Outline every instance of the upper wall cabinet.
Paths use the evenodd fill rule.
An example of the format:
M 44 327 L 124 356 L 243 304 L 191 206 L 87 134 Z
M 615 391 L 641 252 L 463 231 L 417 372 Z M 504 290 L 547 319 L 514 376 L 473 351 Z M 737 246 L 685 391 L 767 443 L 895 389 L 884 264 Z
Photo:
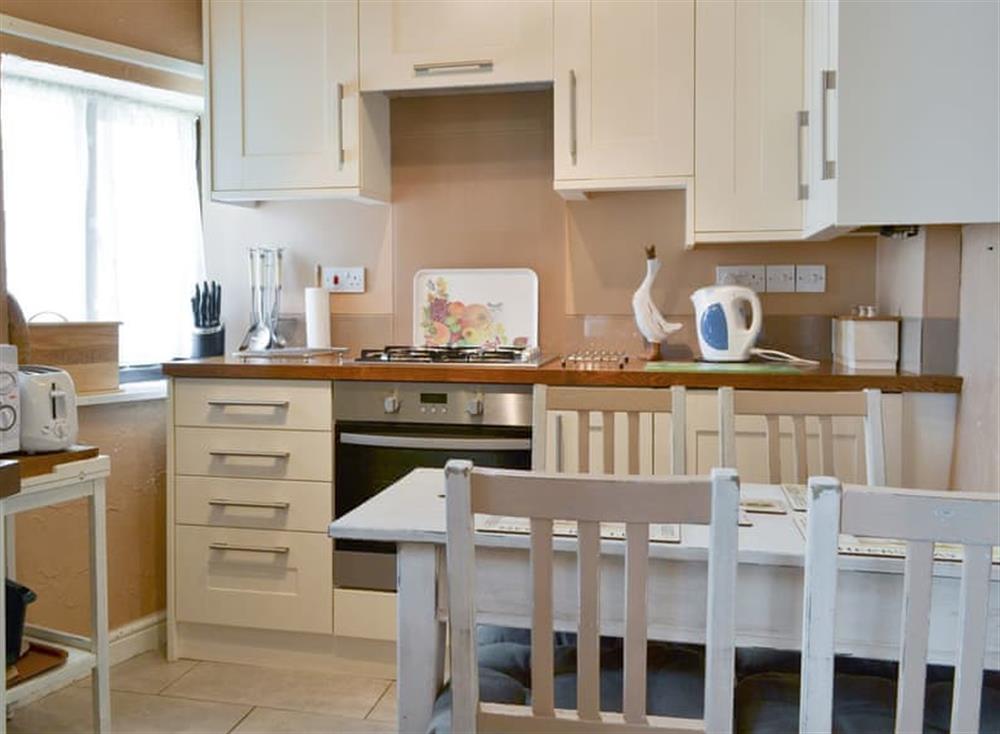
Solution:
M 360 0 L 361 88 L 366 91 L 425 89 L 552 82 L 552 0 L 476 0 L 459 2 L 443 0 Z
M 695 236 L 698 241 L 775 240 L 801 237 L 804 170 L 802 159 L 804 140 L 801 111 L 803 107 L 803 3 L 785 0 L 698 0 L 696 13 L 695 152 Z
M 806 235 L 823 235 L 862 225 L 991 222 L 1000 221 L 1000 151 L 997 132 L 1000 121 L 1000 53 L 996 30 L 1000 25 L 1000 3 L 931 1 L 900 3 L 893 0 L 854 2 L 811 0 L 807 4 L 807 31 L 810 47 L 806 60 L 810 131 Z
M 360 95 L 358 79 L 358 0 L 291 2 L 283 0 L 211 0 L 205 3 L 206 55 L 208 70 L 212 198 L 229 201 L 350 196 L 375 200 L 389 199 L 389 101 L 382 95 Z
M 694 45 L 695 13 L 693 0 L 558 0 L 555 4 L 554 156 L 555 188 L 565 194 L 580 191 L 687 187 L 694 172 Z

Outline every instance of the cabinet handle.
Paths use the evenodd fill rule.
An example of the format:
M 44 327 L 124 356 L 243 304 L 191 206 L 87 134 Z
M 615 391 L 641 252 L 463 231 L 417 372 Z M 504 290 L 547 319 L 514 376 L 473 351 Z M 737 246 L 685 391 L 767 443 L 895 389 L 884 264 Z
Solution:
M 288 510 L 290 506 L 290 502 L 272 502 L 244 500 L 234 500 L 217 498 L 208 500 L 209 506 L 228 507 L 240 507 L 265 509 Z
M 804 161 L 805 139 L 809 123 L 809 112 L 805 110 L 799 110 L 797 114 L 798 127 L 797 128 L 797 200 L 801 201 L 809 198 L 809 189 L 804 170 Z
M 836 161 L 828 157 L 829 147 L 829 101 L 830 93 L 837 89 L 836 70 L 822 70 L 822 117 L 821 126 L 822 168 L 821 176 L 823 180 L 836 178 Z
M 289 547 L 285 546 L 261 546 L 251 545 L 233 544 L 221 542 L 214 542 L 209 545 L 210 550 L 227 551 L 239 551 L 261 553 L 268 553 L 278 555 L 285 555 L 289 553 Z
M 278 460 L 287 460 L 290 456 L 290 452 L 286 451 L 243 450 L 235 449 L 221 449 L 217 450 L 211 450 L 207 453 L 214 457 L 234 457 L 257 458 L 266 458 Z
M 289 407 L 289 401 L 273 400 L 252 400 L 230 399 L 211 399 L 207 401 L 209 406 L 216 407 L 263 407 L 279 409 L 285 409 Z
M 493 70 L 494 62 L 488 59 L 482 60 L 470 60 L 450 62 L 438 62 L 414 64 L 413 68 L 416 75 L 429 75 L 437 73 L 464 72 L 489 72 Z
M 569 123 L 570 127 L 569 146 L 569 151 L 572 165 L 576 165 L 577 161 L 577 79 L 575 70 L 569 69 Z
M 344 165 L 345 157 L 343 129 L 343 115 L 344 85 L 341 83 L 336 83 L 336 105 L 338 160 L 338 169 L 342 170 Z

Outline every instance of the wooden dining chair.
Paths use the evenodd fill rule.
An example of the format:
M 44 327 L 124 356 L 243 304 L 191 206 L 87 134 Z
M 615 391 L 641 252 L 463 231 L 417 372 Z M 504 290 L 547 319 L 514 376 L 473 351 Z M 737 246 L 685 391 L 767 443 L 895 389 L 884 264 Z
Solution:
M 532 468 L 539 471 L 585 473 L 595 473 L 591 459 L 591 416 L 595 413 L 602 415 L 601 454 L 602 473 L 636 475 L 640 473 L 682 475 L 686 473 L 686 392 L 684 386 L 674 386 L 668 389 L 638 388 L 589 388 L 544 386 L 535 386 L 534 400 L 533 455 Z M 656 466 L 660 444 L 669 443 L 670 472 Z M 619 430 L 616 425 L 616 414 L 626 414 L 625 430 Z M 641 471 L 642 455 L 648 455 L 651 470 Z M 567 449 L 571 442 L 576 446 L 575 460 L 569 457 Z M 616 464 L 619 445 L 627 447 Z M 575 436 L 569 436 L 569 431 L 575 428 Z M 566 419 L 575 413 L 575 421 Z M 643 419 L 647 413 L 652 419 Z M 555 435 L 549 437 L 550 428 Z
M 809 475 L 835 476 L 833 419 L 839 417 L 861 417 L 864 423 L 866 482 L 877 487 L 887 485 L 882 399 L 881 390 L 869 389 L 857 392 L 808 393 L 804 392 L 740 390 L 724 387 L 718 390 L 720 449 L 720 466 L 738 468 L 736 444 L 736 417 L 746 415 L 763 416 L 766 430 L 768 482 L 779 485 L 782 481 L 780 418 L 786 416 L 791 419 L 795 482 L 805 484 Z M 808 464 L 806 417 L 816 417 L 819 428 L 819 471 L 810 471 Z
M 896 489 L 856 486 L 842 487 L 839 481 L 830 477 L 811 477 L 809 487 L 803 614 L 802 672 L 799 709 L 800 731 L 820 734 L 831 732 L 833 709 L 835 612 L 836 606 L 839 533 L 907 541 L 894 730 L 899 734 L 923 731 L 924 704 L 931 598 L 934 542 L 962 544 L 963 554 L 950 730 L 956 732 L 978 732 L 987 628 L 992 547 L 1000 544 L 1000 499 L 994 494 Z
M 733 716 L 735 582 L 737 565 L 739 481 L 733 470 L 713 470 L 711 477 L 645 478 L 628 477 L 593 477 L 475 468 L 467 461 L 451 460 L 446 467 L 447 567 L 451 646 L 452 732 L 731 732 Z M 679 523 L 709 525 L 704 720 L 647 716 L 647 597 L 650 523 Z M 532 606 L 530 671 L 532 705 L 480 703 L 477 660 L 474 517 L 476 513 L 530 518 L 530 559 Z M 622 714 L 600 712 L 601 558 L 601 521 L 626 523 L 624 571 L 624 694 Z M 553 519 L 578 522 L 577 579 L 577 710 L 554 708 Z

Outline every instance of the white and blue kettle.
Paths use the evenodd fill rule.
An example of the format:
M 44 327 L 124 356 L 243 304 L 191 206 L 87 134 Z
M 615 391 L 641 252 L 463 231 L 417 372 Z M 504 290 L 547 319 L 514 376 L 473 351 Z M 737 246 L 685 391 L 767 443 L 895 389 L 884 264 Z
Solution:
M 762 326 L 762 307 L 757 295 L 751 288 L 735 285 L 706 286 L 694 292 L 691 297 L 695 309 L 698 338 L 703 360 L 713 362 L 741 362 L 749 359 Z M 740 308 L 740 304 L 748 304 L 751 312 L 750 325 L 746 327 L 746 320 Z

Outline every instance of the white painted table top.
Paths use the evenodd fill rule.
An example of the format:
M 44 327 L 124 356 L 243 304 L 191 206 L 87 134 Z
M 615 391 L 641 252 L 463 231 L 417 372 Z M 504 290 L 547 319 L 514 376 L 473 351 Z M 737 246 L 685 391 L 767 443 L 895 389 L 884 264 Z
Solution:
M 415 470 L 354 510 L 331 523 L 327 532 L 332 538 L 383 541 L 401 543 L 430 543 L 442 545 L 446 543 L 444 485 L 444 474 L 442 469 L 421 468 Z M 779 485 L 743 484 L 740 491 L 744 499 L 775 499 L 788 509 L 788 514 L 751 513 L 752 526 L 739 528 L 740 544 L 739 560 L 741 564 L 788 566 L 803 566 L 805 546 L 804 537 L 793 520 L 793 513 Z M 708 527 L 683 525 L 680 543 L 650 543 L 650 557 L 674 560 L 703 560 L 707 558 Z M 876 572 L 903 573 L 902 559 L 841 555 L 840 569 Z M 477 544 L 490 547 L 529 548 L 529 537 L 524 535 L 479 532 L 476 536 Z M 961 564 L 953 562 L 937 562 L 934 572 L 936 576 L 960 577 Z M 619 555 L 624 554 L 624 542 L 606 539 L 602 544 L 603 553 Z M 556 551 L 574 551 L 576 539 L 562 537 L 553 540 Z M 992 580 L 1000 581 L 1000 567 L 993 565 Z

